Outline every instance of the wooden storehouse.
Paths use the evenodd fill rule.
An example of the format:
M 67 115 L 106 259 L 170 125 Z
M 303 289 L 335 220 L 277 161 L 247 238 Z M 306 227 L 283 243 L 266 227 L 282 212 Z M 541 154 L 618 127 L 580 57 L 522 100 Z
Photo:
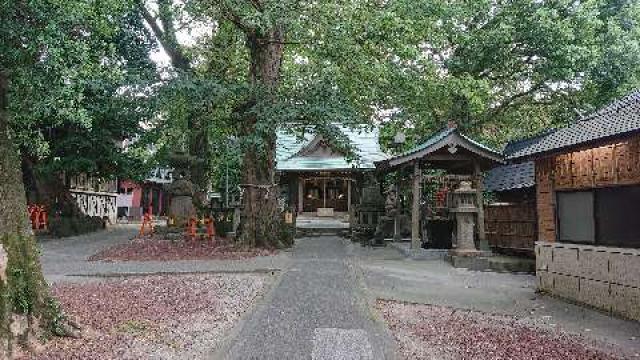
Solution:
M 640 91 L 636 91 L 572 124 L 514 144 L 508 150 L 507 159 L 512 162 L 534 161 L 535 167 L 535 189 L 538 239 L 536 250 L 538 286 L 541 290 L 635 319 L 640 319 L 640 169 Z

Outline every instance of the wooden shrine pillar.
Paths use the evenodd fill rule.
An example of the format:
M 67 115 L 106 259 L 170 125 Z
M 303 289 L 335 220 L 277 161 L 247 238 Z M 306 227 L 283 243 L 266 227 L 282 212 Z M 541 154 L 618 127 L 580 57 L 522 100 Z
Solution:
M 482 170 L 481 172 L 480 164 L 476 161 L 474 161 L 474 176 L 476 180 L 476 199 L 478 212 L 477 213 L 477 226 L 479 245 L 479 249 L 483 251 L 489 251 L 490 249 L 489 245 L 486 239 L 485 222 L 484 208 L 483 187 Z
M 420 227 L 420 212 L 421 190 L 421 171 L 420 164 L 417 159 L 414 163 L 414 169 L 412 181 L 413 181 L 412 191 L 413 199 L 412 203 L 411 230 L 411 248 L 416 250 L 421 248 Z
M 351 193 L 352 189 L 352 179 L 348 179 L 347 182 L 347 210 L 350 215 L 351 207 L 351 201 L 352 197 Z
M 322 179 L 323 187 L 323 208 L 326 208 L 327 206 L 327 196 L 326 192 L 327 186 L 327 181 L 326 179 Z
M 301 175 L 298 179 L 298 214 L 301 214 L 304 210 L 303 206 L 304 196 L 304 179 Z

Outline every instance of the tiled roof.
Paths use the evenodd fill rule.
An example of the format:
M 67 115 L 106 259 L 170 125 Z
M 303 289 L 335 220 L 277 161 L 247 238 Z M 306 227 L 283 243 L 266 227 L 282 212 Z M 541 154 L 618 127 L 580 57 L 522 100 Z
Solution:
M 376 164 L 380 169 L 391 169 L 411 162 L 417 159 L 423 159 L 427 158 L 432 154 L 447 146 L 461 147 L 475 154 L 480 158 L 488 160 L 497 163 L 504 163 L 502 153 L 492 149 L 464 135 L 455 127 L 450 128 L 448 127 L 434 134 L 422 143 L 407 151 Z
M 277 170 L 282 171 L 311 171 L 361 169 L 375 169 L 374 162 L 387 159 L 388 155 L 381 150 L 379 142 L 379 130 L 376 128 L 370 130 L 363 128 L 352 129 L 338 125 L 337 127 L 346 135 L 358 156 L 358 158 L 351 162 L 341 156 L 335 157 L 326 157 L 322 158 L 316 157 L 300 156 L 296 155 L 316 138 L 316 134 L 305 133 L 304 139 L 300 139 L 295 135 L 282 130 L 278 132 L 276 153 L 277 165 Z
M 442 130 L 430 137 L 424 142 L 411 149 L 397 156 L 400 157 L 412 154 L 428 148 L 436 144 L 451 134 L 457 132 L 458 135 L 472 144 L 484 150 L 499 156 L 501 155 L 499 152 L 485 145 L 474 140 L 459 132 L 457 128 L 453 127 L 454 128 L 446 128 Z
M 563 128 L 548 131 L 537 136 L 509 144 L 505 149 L 505 156 L 509 159 L 520 158 L 578 145 L 640 130 L 640 90 L 636 90 L 630 94 L 614 102 L 595 112 L 589 116 Z
M 535 186 L 535 169 L 533 160 L 526 162 L 501 166 L 488 171 L 484 179 L 484 188 L 488 191 L 496 192 L 526 188 L 529 188 Z

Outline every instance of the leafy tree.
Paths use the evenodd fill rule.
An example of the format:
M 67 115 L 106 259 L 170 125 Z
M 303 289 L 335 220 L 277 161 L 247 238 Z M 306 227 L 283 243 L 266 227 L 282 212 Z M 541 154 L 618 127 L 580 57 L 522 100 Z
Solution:
M 389 68 L 389 62 L 377 55 L 362 38 L 364 22 L 370 20 L 367 14 L 380 6 L 366 1 L 333 1 L 318 3 L 308 3 L 297 1 L 191 1 L 174 3 L 169 0 L 158 0 L 155 7 L 148 8 L 145 18 L 169 57 L 173 66 L 171 85 L 178 84 L 189 90 L 178 97 L 168 97 L 169 114 L 179 112 L 183 117 L 166 116 L 174 124 L 177 118 L 185 119 L 176 134 L 192 134 L 205 131 L 209 143 L 225 148 L 229 135 L 236 135 L 243 155 L 241 183 L 244 191 L 243 221 L 241 225 L 241 238 L 245 244 L 261 246 L 283 246 L 280 231 L 281 224 L 275 184 L 275 145 L 277 128 L 299 133 L 311 130 L 320 132 L 346 151 L 350 150 L 341 134 L 333 125 L 337 123 L 354 124 L 368 123 L 375 110 L 377 99 L 384 97 L 380 87 L 374 85 Z M 195 22 L 211 31 L 193 45 L 187 46 L 179 43 L 176 29 Z M 185 140 L 183 145 L 202 149 L 201 143 L 192 137 Z M 203 112 L 202 104 L 207 104 L 206 109 L 214 111 Z
M 11 102 L 9 110 L 12 115 L 12 125 L 22 157 L 26 183 L 30 201 L 47 204 L 50 209 L 55 206 L 55 199 L 69 199 L 65 194 L 66 188 L 60 180 L 60 174 L 74 175 L 85 172 L 99 178 L 121 177 L 126 178 L 138 178 L 146 175 L 147 168 L 136 150 L 125 152 L 120 145 L 124 139 L 136 138 L 144 132 L 140 124 L 149 121 L 153 116 L 151 85 L 157 78 L 156 68 L 148 57 L 153 42 L 144 26 L 139 9 L 132 1 L 90 6 L 83 9 L 91 15 L 82 14 L 83 24 L 75 24 L 71 34 L 61 40 L 60 47 L 46 54 L 46 61 L 37 62 L 26 71 L 13 74 L 10 97 L 21 100 Z
M 127 123 L 129 115 L 138 121 L 145 112 L 140 100 L 125 96 L 133 79 L 144 79 L 151 69 L 145 43 L 139 36 L 144 29 L 139 18 L 136 22 L 132 3 L 118 1 L 94 3 L 79 1 L 29 1 L 1 0 L 0 5 L 0 196 L 0 318 L 0 358 L 10 358 L 16 344 L 29 345 L 31 341 L 38 341 L 42 335 L 76 335 L 75 327 L 63 315 L 57 304 L 50 296 L 42 273 L 35 241 L 27 218 L 25 193 L 20 164 L 20 156 L 38 160 L 43 167 L 51 170 L 94 171 L 104 175 L 113 173 L 114 166 L 111 162 L 121 158 L 112 147 L 105 144 L 132 134 L 123 132 L 126 127 L 138 128 L 138 124 Z M 23 322 L 26 328 L 15 326 L 14 322 Z
M 401 21 L 393 25 L 392 31 L 401 32 L 399 46 L 391 51 L 405 70 L 394 81 L 397 85 L 389 105 L 399 110 L 397 121 L 392 121 L 388 131 L 392 132 L 407 122 L 414 130 L 416 140 L 440 127 L 450 119 L 457 120 L 462 127 L 497 145 L 513 138 L 536 132 L 543 128 L 563 124 L 578 117 L 577 113 L 586 113 L 638 86 L 640 69 L 639 4 L 633 1 L 609 1 L 597 0 L 575 1 L 455 1 L 444 4 L 436 1 L 400 1 L 389 2 L 385 12 L 396 14 Z
M 250 0 L 185 1 L 157 0 L 157 10 L 149 7 L 145 17 L 172 61 L 175 78 L 197 81 L 182 99 L 195 95 L 196 103 L 189 113 L 192 118 L 185 129 L 205 131 L 210 144 L 226 144 L 224 137 L 214 139 L 214 134 L 237 134 L 244 157 L 242 181 L 245 190 L 242 235 L 247 244 L 277 245 L 278 216 L 273 188 L 275 165 L 274 154 L 276 128 L 300 133 L 312 129 L 349 149 L 332 124 L 342 123 L 353 125 L 378 121 L 384 124 L 383 140 L 388 141 L 396 130 L 405 129 L 415 143 L 453 119 L 465 129 L 496 145 L 545 127 L 563 123 L 637 85 L 638 73 L 638 3 L 631 1 L 462 1 L 444 2 L 432 0 L 354 1 L 329 1 L 317 2 Z M 188 46 L 179 43 L 176 29 L 186 27 L 192 30 L 205 28 L 205 34 Z M 203 112 L 197 82 L 206 81 L 218 90 L 206 92 L 207 102 L 225 111 Z

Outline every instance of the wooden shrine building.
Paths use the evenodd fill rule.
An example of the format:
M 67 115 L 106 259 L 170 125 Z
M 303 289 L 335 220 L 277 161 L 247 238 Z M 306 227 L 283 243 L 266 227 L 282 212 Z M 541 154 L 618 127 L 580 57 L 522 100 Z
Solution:
M 421 248 L 420 222 L 426 214 L 421 214 L 423 182 L 429 179 L 423 176 L 424 170 L 435 169 L 445 170 L 448 174 L 456 176 L 460 179 L 473 180 L 476 191 L 476 202 L 478 209 L 476 225 L 477 238 L 483 248 L 485 241 L 482 178 L 483 172 L 503 163 L 502 154 L 463 135 L 454 123 L 450 123 L 448 127 L 432 136 L 419 145 L 408 151 L 388 159 L 376 162 L 379 173 L 397 172 L 407 167 L 412 173 L 411 239 L 413 249 Z
M 640 216 L 640 92 L 638 90 L 563 128 L 549 130 L 539 135 L 510 144 L 504 152 L 511 163 L 535 162 L 535 188 L 538 241 L 535 248 L 538 285 L 539 289 L 570 300 L 580 302 L 627 317 L 640 320 L 640 228 L 638 221 Z
M 380 148 L 378 128 L 349 128 L 337 125 L 338 129 L 349 142 L 356 156 L 352 161 L 321 135 L 306 131 L 303 137 L 281 129 L 277 135 L 276 168 L 279 178 L 278 182 L 282 191 L 281 198 L 285 200 L 286 205 L 294 209 L 298 214 L 305 213 L 318 216 L 346 215 L 360 195 L 362 186 L 367 175 L 375 171 L 374 162 L 389 158 Z

